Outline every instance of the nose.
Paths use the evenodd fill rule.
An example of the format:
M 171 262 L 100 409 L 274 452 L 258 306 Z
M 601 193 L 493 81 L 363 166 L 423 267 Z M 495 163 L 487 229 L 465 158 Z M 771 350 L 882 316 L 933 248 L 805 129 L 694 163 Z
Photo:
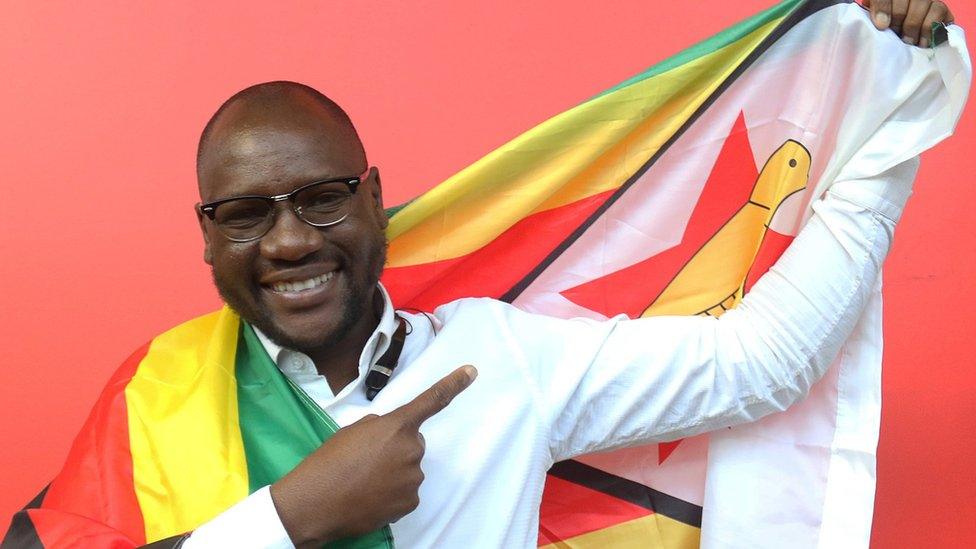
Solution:
M 324 241 L 324 236 L 321 230 L 302 221 L 287 204 L 277 204 L 278 208 L 275 214 L 274 224 L 271 228 L 260 240 L 260 250 L 262 255 L 270 259 L 290 261 L 298 261 L 322 248 Z

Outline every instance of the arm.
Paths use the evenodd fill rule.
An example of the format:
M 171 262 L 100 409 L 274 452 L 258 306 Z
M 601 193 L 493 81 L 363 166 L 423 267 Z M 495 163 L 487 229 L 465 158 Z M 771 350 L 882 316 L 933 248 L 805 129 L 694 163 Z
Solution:
M 871 293 L 875 290 L 882 263 L 890 247 L 894 228 L 910 191 L 918 160 L 910 160 L 873 179 L 837 182 L 813 207 L 815 213 L 787 251 L 736 308 L 718 319 L 707 317 L 658 317 L 597 323 L 577 320 L 542 332 L 561 339 L 545 346 L 560 345 L 566 350 L 557 357 L 558 371 L 546 373 L 545 356 L 531 357 L 540 364 L 537 379 L 541 380 L 542 410 L 550 410 L 552 453 L 556 460 L 594 451 L 644 442 L 670 440 L 750 421 L 787 408 L 805 396 L 813 383 L 821 378 L 854 326 Z
M 282 549 L 295 547 L 277 514 L 268 486 L 260 489 L 218 516 L 196 529 L 184 542 L 181 547 L 186 549 L 224 546 L 278 548 Z

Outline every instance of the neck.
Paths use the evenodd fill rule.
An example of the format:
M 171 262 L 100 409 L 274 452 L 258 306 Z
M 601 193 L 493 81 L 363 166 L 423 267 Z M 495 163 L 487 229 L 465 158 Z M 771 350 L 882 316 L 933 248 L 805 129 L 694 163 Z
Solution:
M 384 301 L 378 287 L 374 290 L 373 301 L 373 306 L 358 320 L 342 340 L 325 348 L 320 348 L 308 353 L 314 362 L 320 375 L 325 376 L 334 395 L 339 393 L 344 387 L 356 379 L 359 373 L 359 360 L 363 350 L 369 338 L 376 329 L 382 314 Z

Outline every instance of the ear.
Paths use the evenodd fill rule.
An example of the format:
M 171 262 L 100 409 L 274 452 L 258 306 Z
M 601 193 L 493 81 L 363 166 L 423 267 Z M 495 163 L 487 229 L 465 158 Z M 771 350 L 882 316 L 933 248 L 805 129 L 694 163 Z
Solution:
M 373 201 L 373 207 L 379 221 L 381 228 L 386 229 L 389 223 L 383 204 L 382 195 L 382 188 L 380 174 L 378 168 L 374 166 L 370 169 L 370 173 L 367 177 L 367 181 L 369 181 L 368 188 L 371 197 Z
M 205 245 L 204 250 L 204 261 L 209 265 L 213 265 L 213 256 L 210 238 L 208 231 L 207 224 L 204 218 L 205 217 L 198 205 L 193 209 L 195 210 L 198 222 Z

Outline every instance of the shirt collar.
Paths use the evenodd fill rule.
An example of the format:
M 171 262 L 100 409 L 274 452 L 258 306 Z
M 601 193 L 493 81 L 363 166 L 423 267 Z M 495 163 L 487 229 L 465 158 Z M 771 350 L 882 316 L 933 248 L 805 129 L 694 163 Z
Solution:
M 396 322 L 393 305 L 389 295 L 381 283 L 377 284 L 383 302 L 381 315 L 378 325 L 365 344 L 359 359 L 359 371 L 361 376 L 379 359 L 389 346 L 396 327 Z M 298 356 L 308 358 L 303 353 L 283 347 L 274 342 L 257 327 L 251 326 L 266 351 L 280 369 L 286 366 L 286 362 L 289 356 Z M 304 364 L 301 373 L 317 374 L 313 362 L 309 359 L 300 362 Z

